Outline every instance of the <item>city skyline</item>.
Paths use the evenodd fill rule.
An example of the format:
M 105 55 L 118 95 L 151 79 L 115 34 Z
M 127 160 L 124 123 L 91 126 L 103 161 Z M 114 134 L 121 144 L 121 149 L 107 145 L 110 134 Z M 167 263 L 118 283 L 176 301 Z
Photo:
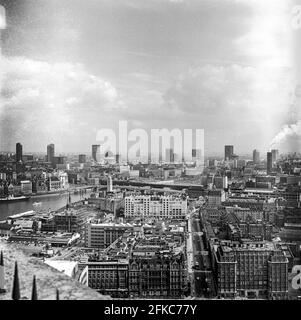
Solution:
M 22 139 L 28 150 L 41 151 L 51 140 L 60 152 L 73 152 L 87 149 L 95 142 L 97 130 L 108 127 L 116 130 L 119 120 L 127 119 L 130 128 L 181 128 L 201 128 L 205 130 L 205 155 L 222 149 L 225 144 L 233 144 L 241 154 L 256 148 L 265 153 L 275 137 L 284 143 L 276 147 L 285 151 L 297 151 L 300 146 L 298 131 L 292 126 L 298 119 L 299 96 L 294 96 L 297 79 L 293 54 L 293 41 L 294 31 L 290 24 L 290 3 L 276 4 L 272 1 L 198 1 L 149 0 L 144 2 L 132 0 L 120 1 L 64 1 L 51 0 L 46 2 L 27 0 L 21 2 L 1 0 L 0 4 L 6 8 L 7 27 L 2 36 L 2 59 L 5 75 L 2 85 L 3 102 L 0 113 L 0 150 L 14 149 L 14 142 Z
M 0 154 L 4 154 L 8 153 L 13 154 L 17 154 L 18 145 L 21 145 L 21 153 L 25 155 L 26 154 L 32 154 L 47 155 L 49 145 L 56 147 L 56 145 L 52 143 L 48 143 L 44 151 L 37 151 L 27 150 L 25 149 L 23 153 L 23 144 L 19 142 L 15 144 L 14 150 L 0 150 Z M 98 147 L 99 150 L 100 145 L 92 145 L 92 152 L 87 150 L 68 152 L 63 152 L 59 150 L 56 152 L 59 156 L 71 154 L 70 155 L 84 156 L 89 155 L 93 158 L 93 146 Z M 259 153 L 259 159 L 263 159 L 264 157 L 258 149 L 255 149 L 248 152 L 237 155 L 233 153 L 233 156 L 237 157 L 241 156 L 242 157 L 250 157 L 250 161 L 252 157 L 254 162 L 254 153 L 255 151 Z M 220 150 L 204 156 L 206 158 L 216 157 L 225 158 L 225 147 L 236 147 L 232 145 L 225 145 L 223 150 Z M 167 151 L 173 150 L 171 147 L 171 149 L 167 148 L 168 149 L 161 149 L 161 153 L 162 157 Z M 278 158 L 279 149 L 270 149 L 269 153 L 276 152 Z M 198 149 L 192 148 L 192 158 L 196 157 L 195 151 L 198 151 Z M 116 154 L 112 154 L 112 156 L 119 155 L 118 151 Z M 180 156 L 177 153 L 173 153 L 174 157 L 175 155 Z M 149 152 L 149 157 L 151 154 Z

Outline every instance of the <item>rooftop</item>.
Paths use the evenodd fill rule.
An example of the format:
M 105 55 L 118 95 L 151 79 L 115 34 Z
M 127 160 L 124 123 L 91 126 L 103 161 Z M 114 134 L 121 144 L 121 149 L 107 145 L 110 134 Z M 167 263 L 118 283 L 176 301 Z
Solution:
M 0 247 L 3 252 L 4 257 L 5 279 L 6 293 L 0 295 L 0 300 L 11 300 L 11 296 L 15 261 L 19 262 L 18 263 L 21 298 L 24 299 L 30 299 L 32 286 L 33 276 L 36 276 L 38 295 L 38 300 L 56 300 L 56 289 L 60 290 L 59 291 L 60 300 L 99 300 L 110 299 L 110 297 L 101 295 L 95 291 L 83 285 L 72 279 L 63 273 L 58 271 L 43 263 L 42 261 L 28 255 L 16 245 L 10 244 L 0 239 Z
M 63 272 L 70 277 L 72 277 L 73 274 L 76 267 L 78 263 L 76 261 L 58 260 L 54 260 L 46 259 L 45 262 L 48 265 L 53 268 L 59 270 L 57 271 Z

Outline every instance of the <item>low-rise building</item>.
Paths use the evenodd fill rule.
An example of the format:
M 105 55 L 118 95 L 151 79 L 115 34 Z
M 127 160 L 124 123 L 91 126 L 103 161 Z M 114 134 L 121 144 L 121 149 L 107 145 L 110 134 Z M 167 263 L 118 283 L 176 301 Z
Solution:
M 82 234 L 84 234 L 85 229 L 85 225 L 88 220 L 95 217 L 95 211 L 88 207 L 82 206 L 77 207 L 65 209 L 59 211 L 54 214 L 54 221 L 55 227 L 57 231 L 66 232 L 72 232 L 70 233 L 76 232 Z
M 106 248 L 110 245 L 115 241 L 127 231 L 131 232 L 134 230 L 134 226 L 130 224 L 103 223 L 99 223 L 96 221 L 89 221 L 85 226 L 85 246 L 93 248 Z
M 32 182 L 28 180 L 23 180 L 25 181 L 21 181 L 21 193 L 25 195 L 31 194 L 32 192 Z

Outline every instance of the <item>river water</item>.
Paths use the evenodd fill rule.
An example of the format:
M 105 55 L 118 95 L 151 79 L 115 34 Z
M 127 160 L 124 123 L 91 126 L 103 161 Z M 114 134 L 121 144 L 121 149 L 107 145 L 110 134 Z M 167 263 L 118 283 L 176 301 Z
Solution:
M 39 209 L 48 210 L 48 209 L 55 210 L 61 208 L 67 204 L 69 196 L 67 192 L 66 194 L 56 195 L 44 195 L 30 198 L 28 201 L 12 202 L 0 203 L 0 221 L 5 219 L 11 215 L 28 211 L 36 209 L 34 203 L 38 204 Z M 70 194 L 71 202 L 79 201 L 90 196 L 90 191 L 86 191 L 88 192 L 82 195 L 78 194 Z

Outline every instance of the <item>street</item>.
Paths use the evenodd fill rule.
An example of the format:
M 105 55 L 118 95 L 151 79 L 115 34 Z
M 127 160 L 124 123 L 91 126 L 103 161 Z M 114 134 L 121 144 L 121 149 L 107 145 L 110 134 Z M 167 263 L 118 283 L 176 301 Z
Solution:
M 199 217 L 198 212 L 194 210 L 191 214 L 188 221 L 189 227 L 189 239 L 190 245 L 188 255 L 189 253 L 189 257 L 191 269 L 189 269 L 189 273 L 191 282 L 191 295 L 195 297 L 204 298 L 208 298 L 214 294 L 214 287 L 212 274 L 211 269 L 211 263 L 203 241 L 202 222 Z

